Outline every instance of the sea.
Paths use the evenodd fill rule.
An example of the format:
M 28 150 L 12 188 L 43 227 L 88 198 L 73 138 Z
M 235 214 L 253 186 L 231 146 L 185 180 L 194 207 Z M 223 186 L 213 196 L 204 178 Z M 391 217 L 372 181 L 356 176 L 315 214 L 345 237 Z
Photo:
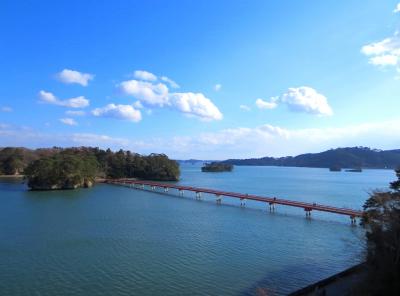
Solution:
M 225 197 L 218 205 L 214 196 L 205 194 L 197 201 L 194 193 L 185 192 L 183 197 L 173 190 L 166 194 L 162 190 L 154 192 L 107 184 L 99 184 L 89 189 L 54 191 L 29 191 L 21 179 L 0 178 L 0 295 L 284 295 L 339 272 L 363 261 L 365 254 L 365 233 L 363 227 L 351 225 L 349 217 L 312 211 L 311 218 L 306 218 L 303 210 L 278 205 L 273 213 L 264 203 L 248 201 L 242 208 L 239 200 Z M 214 173 L 202 173 L 199 165 L 182 164 L 179 184 L 317 203 L 360 210 L 368 196 L 375 190 L 385 190 L 396 177 L 392 170 L 364 170 L 360 173 L 352 172 L 331 172 L 327 169 L 278 167 L 236 166 L 232 172 Z

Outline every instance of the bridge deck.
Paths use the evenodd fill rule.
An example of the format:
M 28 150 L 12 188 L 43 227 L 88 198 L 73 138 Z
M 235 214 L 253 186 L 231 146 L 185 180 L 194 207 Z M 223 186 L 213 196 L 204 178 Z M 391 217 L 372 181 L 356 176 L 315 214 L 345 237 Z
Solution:
M 183 186 L 174 184 L 164 183 L 149 181 L 142 181 L 126 179 L 119 179 L 113 180 L 109 179 L 104 182 L 108 183 L 125 185 L 123 184 L 134 184 L 148 186 L 153 186 L 163 188 L 169 188 L 176 189 L 182 191 L 190 191 L 198 193 L 204 193 L 213 194 L 219 196 L 225 196 L 234 198 L 238 198 L 242 200 L 251 200 L 263 202 L 271 204 L 276 204 L 302 208 L 307 211 L 313 210 L 332 213 L 350 216 L 353 218 L 362 216 L 363 212 L 361 211 L 345 208 L 336 207 L 312 203 L 303 202 L 290 200 L 273 197 L 268 197 L 256 195 L 248 194 L 244 194 L 232 192 L 223 191 L 211 189 L 187 186 Z

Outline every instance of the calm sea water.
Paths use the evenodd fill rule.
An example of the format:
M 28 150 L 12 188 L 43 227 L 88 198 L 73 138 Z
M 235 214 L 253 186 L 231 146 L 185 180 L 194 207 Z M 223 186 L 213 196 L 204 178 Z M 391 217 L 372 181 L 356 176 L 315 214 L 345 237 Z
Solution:
M 239 207 L 239 201 L 225 198 L 222 205 L 216 205 L 213 196 L 204 196 L 203 201 L 195 201 L 193 194 L 185 193 L 185 198 L 102 184 L 92 188 L 72 191 L 30 192 L 18 181 L 3 178 L 0 182 L 0 295 L 265 295 L 282 295 L 338 272 L 359 262 L 363 251 L 363 232 L 361 227 L 351 227 L 348 218 L 329 214 L 312 213 L 312 219 L 306 219 L 302 210 L 278 207 L 276 213 L 269 213 L 262 204 L 250 203 L 244 208 Z M 394 177 L 394 172 L 386 170 L 366 170 L 362 173 L 334 173 L 324 169 L 265 167 L 236 167 L 233 173 L 201 173 L 198 166 L 184 165 L 182 169 L 182 184 L 274 196 L 360 209 L 369 192 L 376 188 L 385 188 Z

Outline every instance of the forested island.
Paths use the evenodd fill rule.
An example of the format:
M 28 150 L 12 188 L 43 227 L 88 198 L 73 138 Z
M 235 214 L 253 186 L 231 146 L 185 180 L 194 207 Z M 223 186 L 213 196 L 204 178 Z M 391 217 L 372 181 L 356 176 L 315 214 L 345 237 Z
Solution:
M 20 148 L 9 147 L 0 149 L 0 175 L 19 175 L 24 174 L 30 188 L 36 190 L 71 189 L 81 187 L 89 187 L 93 185 L 96 178 L 136 178 L 149 180 L 166 181 L 174 181 L 178 180 L 180 173 L 179 165 L 176 161 L 169 159 L 165 154 L 152 154 L 145 156 L 127 151 L 121 150 L 114 152 L 109 149 L 105 150 L 91 147 L 54 148 L 44 148 L 33 150 L 25 148 Z
M 202 172 L 220 172 L 231 171 L 233 170 L 233 166 L 234 165 L 220 162 L 210 162 L 212 163 L 207 163 L 201 168 Z
M 349 147 L 343 148 L 331 149 L 323 152 L 303 154 L 296 156 L 279 157 L 279 158 L 270 157 L 243 159 L 229 159 L 222 162 L 235 165 L 272 166 L 303 167 L 328 168 L 338 167 L 339 168 L 349 168 L 358 169 L 362 168 L 391 169 L 395 169 L 400 166 L 400 149 L 392 150 L 379 150 L 366 147 Z

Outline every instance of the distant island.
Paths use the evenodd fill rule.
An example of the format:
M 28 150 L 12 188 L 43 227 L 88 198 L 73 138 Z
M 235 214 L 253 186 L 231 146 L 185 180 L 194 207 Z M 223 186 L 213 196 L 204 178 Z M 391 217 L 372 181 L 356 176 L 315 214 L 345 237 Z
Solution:
M 145 156 L 128 151 L 120 150 L 114 153 L 109 149 L 105 150 L 91 147 L 83 147 L 61 148 L 57 147 L 49 148 L 43 148 L 34 150 L 23 148 L 8 147 L 6 148 L 0 148 L 0 175 L 11 175 L 18 176 L 24 173 L 29 189 L 36 190 L 73 189 L 81 187 L 92 187 L 96 178 L 136 178 L 148 180 L 167 181 L 178 181 L 180 172 L 178 162 L 169 159 L 165 154 L 152 154 Z
M 234 165 L 225 163 L 219 162 L 210 162 L 212 163 L 207 163 L 201 168 L 202 172 L 222 172 L 229 171 L 229 172 L 233 170 L 233 166 Z
M 323 152 L 303 154 L 296 156 L 278 157 L 280 158 L 269 157 L 242 159 L 229 159 L 222 162 L 223 163 L 241 166 L 241 165 L 254 166 L 274 166 L 297 167 L 333 168 L 346 168 L 353 169 L 358 171 L 362 168 L 391 169 L 397 169 L 400 165 L 400 149 L 392 150 L 379 150 L 366 147 L 349 147 L 343 148 L 331 149 Z
M 193 159 L 190 159 L 186 160 L 175 160 L 180 164 L 189 164 L 193 165 L 198 164 L 203 164 L 211 162 L 213 162 L 216 160 L 207 160 Z

